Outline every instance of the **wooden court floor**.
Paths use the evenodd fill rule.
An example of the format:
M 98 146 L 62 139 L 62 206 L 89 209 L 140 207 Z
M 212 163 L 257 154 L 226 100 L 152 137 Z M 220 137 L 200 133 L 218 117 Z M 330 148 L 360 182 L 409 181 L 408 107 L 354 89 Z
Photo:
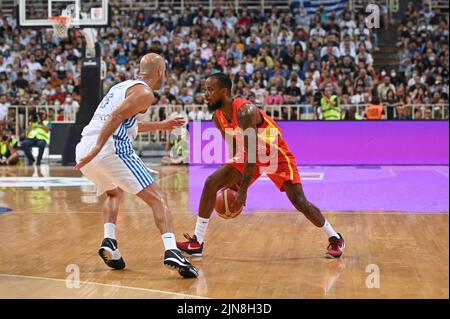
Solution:
M 9 207 L 14 211 L 0 215 L 0 298 L 449 298 L 449 214 L 414 214 L 398 212 L 323 212 L 326 216 L 345 236 L 347 248 L 341 260 L 328 260 L 323 257 L 327 242 L 324 233 L 313 226 L 301 215 L 293 211 L 265 211 L 242 215 L 234 220 L 223 220 L 214 215 L 211 220 L 206 239 L 205 254 L 202 259 L 192 259 L 202 275 L 196 280 L 183 280 L 162 266 L 163 246 L 149 209 L 135 197 L 127 194 L 121 208 L 117 231 L 119 246 L 128 267 L 123 271 L 108 270 L 97 254 L 103 234 L 101 211 L 101 200 L 97 199 L 92 186 L 40 187 L 38 188 L 2 187 L 0 191 L 0 207 Z M 161 172 L 158 177 L 173 213 L 177 238 L 181 239 L 184 232 L 192 233 L 197 215 L 189 210 L 188 167 L 154 167 Z M 42 166 L 40 170 L 33 168 L 0 168 L 0 176 L 7 177 L 31 176 L 80 177 L 72 168 Z

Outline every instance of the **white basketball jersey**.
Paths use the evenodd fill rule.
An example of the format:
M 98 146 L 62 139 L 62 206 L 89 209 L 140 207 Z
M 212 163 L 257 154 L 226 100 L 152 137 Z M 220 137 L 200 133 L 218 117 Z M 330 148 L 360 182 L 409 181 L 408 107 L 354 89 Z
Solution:
M 141 84 L 148 86 L 143 80 L 128 80 L 113 86 L 105 96 L 98 106 L 93 117 L 88 125 L 83 130 L 82 135 L 83 137 L 94 136 L 98 136 L 104 124 L 114 111 L 119 108 L 119 107 L 125 99 L 127 90 L 134 85 Z M 145 115 L 143 114 L 138 114 L 124 121 L 123 121 L 119 127 L 114 133 L 112 137 L 116 145 L 117 153 L 126 153 L 132 151 L 131 143 L 135 140 L 138 132 L 136 118 Z M 150 105 L 147 111 L 149 111 Z

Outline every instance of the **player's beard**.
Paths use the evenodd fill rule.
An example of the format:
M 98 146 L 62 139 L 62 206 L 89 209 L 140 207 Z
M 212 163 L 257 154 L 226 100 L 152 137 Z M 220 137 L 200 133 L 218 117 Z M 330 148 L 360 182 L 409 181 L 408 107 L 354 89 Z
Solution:
M 216 110 L 221 108 L 223 104 L 222 101 L 222 99 L 221 99 L 219 100 L 215 103 L 213 104 L 209 104 L 208 102 L 208 110 L 211 112 L 217 111 Z

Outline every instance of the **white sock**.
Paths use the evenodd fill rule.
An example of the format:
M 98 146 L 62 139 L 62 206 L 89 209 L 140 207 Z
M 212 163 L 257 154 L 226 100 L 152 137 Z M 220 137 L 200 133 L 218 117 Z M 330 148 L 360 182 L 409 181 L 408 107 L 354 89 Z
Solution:
M 107 238 L 116 239 L 115 231 L 116 227 L 117 226 L 113 223 L 105 223 L 104 226 L 104 238 Z
M 328 237 L 335 237 L 340 238 L 340 237 L 333 228 L 329 222 L 325 219 L 325 224 L 320 228 L 323 229 L 325 231 Z
M 164 244 L 165 250 L 167 250 L 178 249 L 176 245 L 175 236 L 173 233 L 165 233 L 161 235 Z
M 207 228 L 209 220 L 209 219 L 198 217 L 194 234 L 195 234 L 199 243 L 202 244 L 204 240 L 205 235 Z

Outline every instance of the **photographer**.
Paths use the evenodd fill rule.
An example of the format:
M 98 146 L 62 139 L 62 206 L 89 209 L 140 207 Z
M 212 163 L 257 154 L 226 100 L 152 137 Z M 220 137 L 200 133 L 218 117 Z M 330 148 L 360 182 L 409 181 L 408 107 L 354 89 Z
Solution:
M 22 144 L 22 148 L 25 154 L 28 159 L 28 165 L 32 165 L 35 161 L 32 155 L 31 151 L 32 147 L 38 147 L 39 151 L 38 158 L 36 163 L 39 167 L 46 146 L 49 142 L 49 130 L 50 132 L 49 122 L 46 120 L 47 116 L 45 110 L 41 110 L 37 115 L 35 114 L 32 115 L 32 120 L 29 124 L 29 128 L 27 133 L 27 137 Z
M 0 165 L 16 165 L 19 159 L 19 156 L 17 151 L 18 147 L 18 143 L 16 139 L 5 134 L 4 134 L 0 142 Z

